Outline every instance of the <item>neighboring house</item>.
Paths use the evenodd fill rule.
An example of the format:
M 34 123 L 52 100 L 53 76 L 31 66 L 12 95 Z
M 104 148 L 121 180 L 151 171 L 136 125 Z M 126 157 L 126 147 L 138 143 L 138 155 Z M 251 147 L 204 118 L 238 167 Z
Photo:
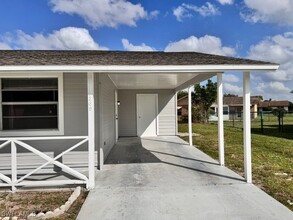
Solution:
M 158 52 L 79 51 L 12 51 L 0 51 L 0 79 L 1 83 L 0 122 L 0 186 L 11 187 L 14 191 L 17 187 L 26 186 L 50 186 L 76 184 L 85 184 L 89 190 L 95 186 L 95 171 L 97 166 L 101 169 L 109 153 L 119 137 L 128 136 L 150 136 L 163 135 L 170 136 L 177 134 L 177 101 L 176 92 L 187 88 L 217 75 L 221 81 L 223 72 L 244 72 L 244 94 L 249 95 L 250 71 L 272 71 L 277 69 L 278 65 L 272 63 L 191 52 L 176 52 L 172 53 Z M 33 174 L 46 175 L 54 171 L 61 170 L 73 178 L 64 180 L 60 178 L 50 180 L 47 176 L 35 178 Z M 244 133 L 245 142 L 245 148 L 250 148 L 249 123 Z M 251 182 L 249 165 L 251 161 L 245 160 L 247 181 Z M 223 136 L 220 132 L 219 139 L 223 141 Z M 246 102 L 246 113 L 249 102 Z M 222 91 L 220 86 L 217 91 Z
M 266 100 L 264 101 L 259 103 L 258 107 L 258 111 L 270 111 L 272 109 L 279 109 L 279 108 L 283 109 L 287 111 L 289 111 L 289 108 L 290 102 L 286 100 L 287 101 L 272 101 Z
M 180 98 L 177 101 L 177 109 L 178 119 L 181 120 L 182 118 L 182 116 L 187 116 L 188 114 L 188 96 L 184 96 Z
M 230 96 L 228 97 L 224 96 L 223 99 L 223 106 L 224 120 L 242 119 L 243 105 L 243 97 L 234 96 Z M 250 99 L 251 109 L 250 107 L 251 113 L 251 118 L 256 118 L 257 116 L 258 106 L 262 98 L 262 96 L 251 96 Z M 215 114 L 216 116 L 218 111 L 217 107 L 217 104 L 215 103 L 210 107 L 215 110 Z M 217 118 L 215 118 L 215 120 L 217 120 Z M 212 119 L 214 119 L 214 118 L 213 116 Z
M 225 120 L 229 120 L 238 119 L 242 117 L 243 107 L 243 97 L 234 96 L 232 97 L 225 97 L 224 95 L 223 100 L 223 119 Z M 189 97 L 185 96 L 178 99 L 177 103 L 178 109 L 178 117 L 187 116 L 188 114 L 188 98 Z M 252 112 L 251 116 L 252 118 L 256 118 L 257 117 L 258 105 L 262 97 L 260 96 L 251 96 L 250 102 L 251 104 L 251 112 Z M 210 117 L 210 120 L 217 120 L 216 116 L 218 111 L 216 102 L 215 104 L 214 102 L 211 107 L 215 114 Z

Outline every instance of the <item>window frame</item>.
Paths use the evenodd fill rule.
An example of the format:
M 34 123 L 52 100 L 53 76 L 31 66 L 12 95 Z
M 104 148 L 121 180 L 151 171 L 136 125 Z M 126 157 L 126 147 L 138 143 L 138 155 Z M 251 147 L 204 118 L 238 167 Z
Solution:
M 13 136 L 11 137 L 20 136 L 45 136 L 64 135 L 64 96 L 63 77 L 63 73 L 7 73 L 5 74 L 0 74 L 0 82 L 2 78 L 53 78 L 57 78 L 58 80 L 58 117 L 57 115 L 58 120 L 57 125 L 58 123 L 58 128 L 56 129 L 37 129 L 9 130 L 3 130 L 3 126 L 2 101 L 2 83 L 0 83 L 0 87 L 1 92 L 0 93 L 0 135 L 1 137 L 6 136 Z

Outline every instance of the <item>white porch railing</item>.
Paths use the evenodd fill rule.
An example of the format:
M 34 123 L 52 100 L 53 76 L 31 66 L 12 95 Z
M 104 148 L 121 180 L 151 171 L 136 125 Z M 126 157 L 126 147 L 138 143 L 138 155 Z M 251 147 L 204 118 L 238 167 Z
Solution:
M 90 173 L 92 169 L 88 159 L 88 178 L 87 176 L 64 164 L 57 160 L 62 157 L 67 153 L 72 151 L 89 141 L 88 136 L 61 136 L 57 137 L 20 137 L 4 138 L 0 138 L 0 141 L 3 142 L 0 146 L 0 150 L 10 145 L 11 149 L 11 177 L 4 174 L 0 173 L 0 179 L 4 183 L 0 183 L 0 187 L 11 187 L 12 191 L 14 191 L 20 186 L 29 186 L 33 187 L 44 186 L 55 186 L 73 184 L 85 184 L 88 189 L 89 187 L 89 183 L 94 180 L 89 179 L 94 177 Z M 27 141 L 39 141 L 42 140 L 81 140 L 58 155 L 53 158 L 24 142 Z M 29 172 L 24 175 L 18 175 L 17 156 L 19 148 L 23 148 L 32 153 L 38 156 L 47 161 L 46 162 Z M 71 179 L 63 180 L 56 180 L 50 181 L 46 180 L 42 180 L 26 181 L 27 178 L 40 170 L 50 164 L 52 164 L 62 169 L 62 171 L 78 179 L 73 180 Z

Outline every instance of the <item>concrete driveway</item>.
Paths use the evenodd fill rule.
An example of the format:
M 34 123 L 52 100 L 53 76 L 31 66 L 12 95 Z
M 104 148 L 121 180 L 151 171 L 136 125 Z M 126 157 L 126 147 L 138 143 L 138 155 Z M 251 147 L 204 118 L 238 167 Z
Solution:
M 117 144 L 112 150 L 107 160 L 103 170 L 97 173 L 96 182 L 96 188 L 90 192 L 78 216 L 78 220 L 115 220 L 157 220 L 170 220 L 221 219 L 225 220 L 232 219 L 268 220 L 272 219 L 281 220 L 293 219 L 293 212 L 252 184 L 246 184 L 242 177 L 225 167 L 219 166 L 216 161 L 194 147 L 190 147 L 178 137 L 157 137 L 153 138 L 121 138 Z

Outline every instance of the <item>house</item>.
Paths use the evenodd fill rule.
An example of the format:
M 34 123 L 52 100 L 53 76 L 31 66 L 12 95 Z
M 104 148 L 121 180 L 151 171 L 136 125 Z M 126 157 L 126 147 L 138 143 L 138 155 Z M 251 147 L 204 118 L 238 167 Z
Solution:
M 180 121 L 182 118 L 182 116 L 188 116 L 188 96 L 184 96 L 180 98 L 177 101 L 177 108 L 178 120 Z
M 223 117 L 224 121 L 236 119 L 240 119 L 242 118 L 243 106 L 243 97 L 233 96 L 224 96 L 223 99 Z M 189 97 L 185 96 L 183 97 L 179 98 L 177 103 L 178 107 L 178 117 L 187 116 L 188 114 L 188 98 Z M 252 119 L 257 117 L 258 105 L 262 97 L 260 96 L 251 96 L 250 102 L 251 104 L 251 115 Z M 210 121 L 217 120 L 217 111 L 218 113 L 217 103 L 213 103 L 211 107 L 211 108 L 215 113 L 215 115 L 210 116 Z
M 285 110 L 288 111 L 289 111 L 290 102 L 286 100 L 284 101 L 274 101 L 266 100 L 264 101 L 259 103 L 258 110 L 259 111 L 270 111 L 272 109 L 280 109 L 280 108 Z
M 223 99 L 223 104 L 224 120 L 242 119 L 243 105 L 243 97 L 233 96 L 224 96 Z M 251 96 L 250 99 L 250 104 L 251 118 L 253 118 L 253 119 L 257 117 L 258 107 L 259 104 L 262 98 L 262 96 Z M 218 110 L 217 105 L 216 103 L 212 103 L 214 104 L 210 107 L 215 110 L 215 114 L 217 114 Z
M 191 86 L 217 75 L 218 85 L 218 105 L 223 107 L 222 76 L 224 72 L 236 71 L 243 72 L 244 81 L 243 85 L 244 101 L 244 123 L 245 175 L 247 182 L 251 182 L 250 98 L 250 71 L 273 71 L 279 68 L 277 64 L 259 61 L 236 58 L 192 52 L 133 52 L 111 51 L 1 51 L 0 52 L 1 103 L 0 108 L 1 115 L 0 120 L 0 187 L 10 187 L 13 191 L 20 187 L 61 186 L 73 184 L 84 184 L 89 190 L 95 186 L 95 176 L 97 167 L 102 170 L 104 162 L 112 148 L 120 137 L 127 136 L 171 136 L 177 134 L 177 92 L 188 87 L 189 144 L 192 145 L 191 113 Z M 219 110 L 219 157 L 220 165 L 224 165 L 223 111 Z M 60 172 L 65 173 L 64 177 L 73 177 L 68 179 L 57 178 L 52 180 L 46 176 L 50 172 Z

